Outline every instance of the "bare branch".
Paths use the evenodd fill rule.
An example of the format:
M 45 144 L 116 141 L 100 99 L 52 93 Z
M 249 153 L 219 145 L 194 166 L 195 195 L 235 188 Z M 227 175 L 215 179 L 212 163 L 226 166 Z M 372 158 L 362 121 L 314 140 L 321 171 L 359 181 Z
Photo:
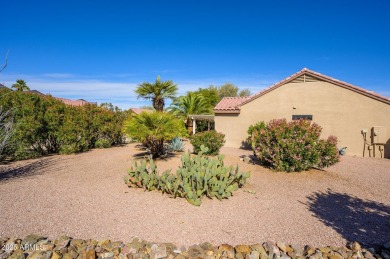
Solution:
M 7 67 L 8 63 L 8 57 L 10 50 L 8 50 L 6 56 L 5 63 L 1 69 L 0 68 L 0 73 Z

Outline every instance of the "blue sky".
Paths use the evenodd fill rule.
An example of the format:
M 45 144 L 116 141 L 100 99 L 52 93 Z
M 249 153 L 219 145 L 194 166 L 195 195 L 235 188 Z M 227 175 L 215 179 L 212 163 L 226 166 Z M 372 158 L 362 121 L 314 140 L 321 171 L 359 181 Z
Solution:
M 390 97 L 390 0 L 381 0 L 370 2 L 365 0 L 343 1 L 291 1 L 287 0 L 263 1 L 111 1 L 5 1 L 1 2 L 0 64 L 4 59 L 6 52 L 10 49 L 8 66 L 0 75 L 0 82 L 10 87 L 16 79 L 25 79 L 31 88 L 60 97 L 100 102 L 110 102 L 122 108 L 136 107 L 150 104 L 136 98 L 134 90 L 143 81 L 154 81 L 159 74 L 163 80 L 171 79 L 178 84 L 180 94 L 203 87 L 231 82 L 242 88 L 248 88 L 254 93 L 263 89 L 306 67 L 318 72 Z

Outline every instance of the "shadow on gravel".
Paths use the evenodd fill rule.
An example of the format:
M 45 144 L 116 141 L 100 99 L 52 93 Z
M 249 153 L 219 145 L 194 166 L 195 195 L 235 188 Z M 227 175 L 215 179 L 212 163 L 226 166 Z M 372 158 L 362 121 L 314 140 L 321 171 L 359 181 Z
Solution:
M 0 167 L 0 182 L 3 182 L 25 177 L 42 174 L 44 169 L 49 166 L 53 165 L 54 160 L 50 158 L 44 158 L 32 162 L 28 164 L 22 165 L 19 166 L 14 164 L 12 165 L 7 165 L 3 167 Z
M 369 200 L 365 200 L 343 193 L 337 193 L 329 189 L 325 192 L 318 192 L 307 197 L 308 201 L 307 205 L 309 210 L 314 213 L 315 216 L 326 225 L 331 227 L 343 236 L 347 241 L 356 241 L 365 245 L 379 245 L 388 242 L 390 237 L 390 207 L 384 204 Z

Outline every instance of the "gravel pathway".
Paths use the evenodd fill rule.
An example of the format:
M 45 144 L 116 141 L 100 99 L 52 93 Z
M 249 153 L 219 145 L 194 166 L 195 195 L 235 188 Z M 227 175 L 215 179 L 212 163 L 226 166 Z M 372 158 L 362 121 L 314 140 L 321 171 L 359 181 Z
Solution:
M 0 166 L 0 236 L 14 236 L 23 237 L 31 233 L 35 233 L 53 238 L 63 235 L 86 239 L 92 238 L 97 239 L 107 238 L 127 242 L 136 237 L 154 242 L 170 242 L 180 245 L 188 246 L 208 241 L 215 245 L 226 243 L 233 245 L 255 243 L 271 240 L 301 245 L 310 244 L 315 246 L 330 245 L 340 246 L 353 239 L 361 243 L 382 243 L 390 240 L 390 160 L 349 157 L 343 157 L 341 162 L 325 171 L 314 170 L 301 173 L 276 173 L 257 165 L 247 164 L 239 160 L 240 155 L 251 155 L 250 151 L 228 148 L 223 148 L 226 164 L 239 164 L 241 170 L 251 171 L 251 177 L 245 187 L 237 191 L 231 199 L 223 201 L 204 199 L 200 207 L 192 206 L 183 199 L 172 199 L 157 192 L 145 192 L 140 189 L 130 189 L 123 183 L 123 177 L 130 167 L 135 155 L 140 152 L 133 143 L 126 146 L 107 149 L 99 149 L 76 155 L 58 155 L 32 160 L 22 161 Z M 180 155 L 157 163 L 159 170 L 176 167 L 180 164 Z

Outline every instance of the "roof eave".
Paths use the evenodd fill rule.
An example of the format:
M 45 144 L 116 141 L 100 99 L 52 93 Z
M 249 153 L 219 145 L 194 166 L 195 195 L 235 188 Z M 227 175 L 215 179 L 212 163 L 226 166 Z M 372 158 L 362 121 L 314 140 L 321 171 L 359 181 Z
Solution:
M 240 114 L 240 110 L 214 110 L 212 111 L 216 114 Z

